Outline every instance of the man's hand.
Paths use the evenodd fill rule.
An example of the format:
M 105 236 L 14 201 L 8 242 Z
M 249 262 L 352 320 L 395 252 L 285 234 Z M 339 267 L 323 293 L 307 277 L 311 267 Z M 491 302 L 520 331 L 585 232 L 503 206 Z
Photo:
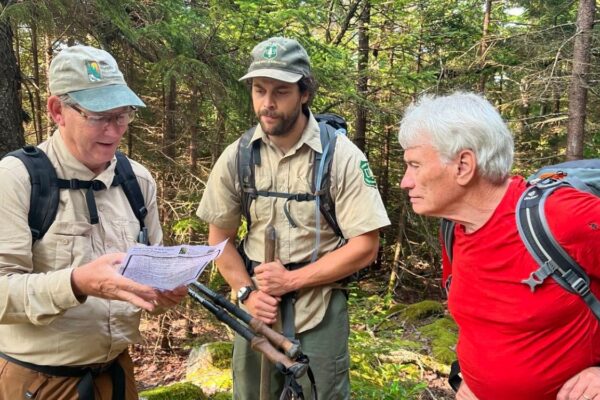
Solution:
M 244 305 L 252 316 L 260 320 L 269 325 L 275 324 L 278 311 L 278 305 L 282 298 L 271 296 L 261 290 L 253 290 L 244 303 Z
M 272 296 L 279 297 L 287 293 L 295 290 L 290 276 L 291 272 L 287 270 L 279 260 L 276 261 L 259 265 L 254 270 L 257 285 L 260 290 Z
M 472 393 L 470 389 L 464 380 L 464 378 L 460 385 L 459 389 L 456 395 L 456 399 L 459 400 L 478 400 L 476 396 Z
M 557 400 L 583 400 L 600 399 L 600 367 L 589 367 L 574 376 L 565 383 L 560 390 L 557 396 Z
M 158 301 L 158 295 L 156 290 L 151 287 L 140 284 L 122 276 L 117 271 L 117 266 L 122 263 L 126 253 L 115 253 L 102 256 L 91 262 L 73 270 L 71 277 L 71 283 L 73 291 L 76 296 L 92 296 L 112 300 L 122 300 L 149 311 L 153 311 L 156 306 L 153 302 Z
M 175 306 L 181 302 L 187 295 L 187 286 L 180 286 L 172 290 L 157 290 L 157 299 L 153 302 L 159 307 L 166 308 L 170 308 Z

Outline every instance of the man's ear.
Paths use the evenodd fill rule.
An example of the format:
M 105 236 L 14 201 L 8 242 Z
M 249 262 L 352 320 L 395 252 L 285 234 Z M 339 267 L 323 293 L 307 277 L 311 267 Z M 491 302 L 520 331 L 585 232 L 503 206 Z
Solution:
M 457 157 L 457 182 L 461 185 L 466 185 L 473 180 L 477 168 L 476 157 L 473 151 L 469 149 L 464 150 L 460 151 Z
M 56 124 L 63 127 L 65 123 L 63 114 L 64 108 L 60 100 L 57 96 L 50 96 L 47 101 L 47 106 L 48 112 Z
M 308 90 L 303 91 L 305 92 L 301 92 L 301 104 L 306 104 L 309 99 L 309 97 L 310 95 Z

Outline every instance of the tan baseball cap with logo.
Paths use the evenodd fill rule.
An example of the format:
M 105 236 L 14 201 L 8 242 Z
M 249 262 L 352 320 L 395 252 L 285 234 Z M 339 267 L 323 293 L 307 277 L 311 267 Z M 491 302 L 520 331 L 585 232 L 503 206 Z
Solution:
M 60 95 L 67 94 L 79 105 L 87 110 L 95 112 L 101 112 L 125 106 L 145 107 L 144 103 L 127 85 L 115 59 L 106 51 L 89 46 L 78 45 L 65 48 L 52 60 L 49 71 L 49 87 L 51 95 Z
M 310 76 L 310 60 L 306 51 L 296 40 L 282 37 L 273 37 L 262 42 L 255 46 L 252 52 L 252 62 L 249 67 L 246 75 L 239 79 L 240 81 L 256 77 L 266 77 L 290 83 L 298 82 L 303 77 Z

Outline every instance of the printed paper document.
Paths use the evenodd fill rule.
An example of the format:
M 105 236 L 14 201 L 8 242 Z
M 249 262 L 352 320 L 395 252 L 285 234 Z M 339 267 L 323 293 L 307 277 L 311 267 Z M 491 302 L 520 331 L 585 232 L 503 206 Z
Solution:
M 119 271 L 122 275 L 139 283 L 163 290 L 172 290 L 179 286 L 186 285 L 196 280 L 203 271 L 209 262 L 221 255 L 227 240 L 215 246 L 191 246 L 187 245 L 171 246 L 138 246 L 130 248 Z

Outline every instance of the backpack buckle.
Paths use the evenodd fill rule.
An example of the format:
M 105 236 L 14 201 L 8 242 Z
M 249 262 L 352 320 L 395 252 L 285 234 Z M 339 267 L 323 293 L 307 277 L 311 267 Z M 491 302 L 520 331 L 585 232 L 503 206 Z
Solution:
M 573 290 L 582 297 L 588 294 L 590 291 L 589 285 L 587 283 L 583 278 L 579 278 L 572 283 L 570 285 Z
M 551 260 L 548 260 L 542 264 L 539 268 L 531 273 L 528 278 L 521 281 L 523 283 L 529 286 L 532 293 L 535 292 L 536 287 L 542 284 L 544 280 L 558 269 L 558 265 Z

